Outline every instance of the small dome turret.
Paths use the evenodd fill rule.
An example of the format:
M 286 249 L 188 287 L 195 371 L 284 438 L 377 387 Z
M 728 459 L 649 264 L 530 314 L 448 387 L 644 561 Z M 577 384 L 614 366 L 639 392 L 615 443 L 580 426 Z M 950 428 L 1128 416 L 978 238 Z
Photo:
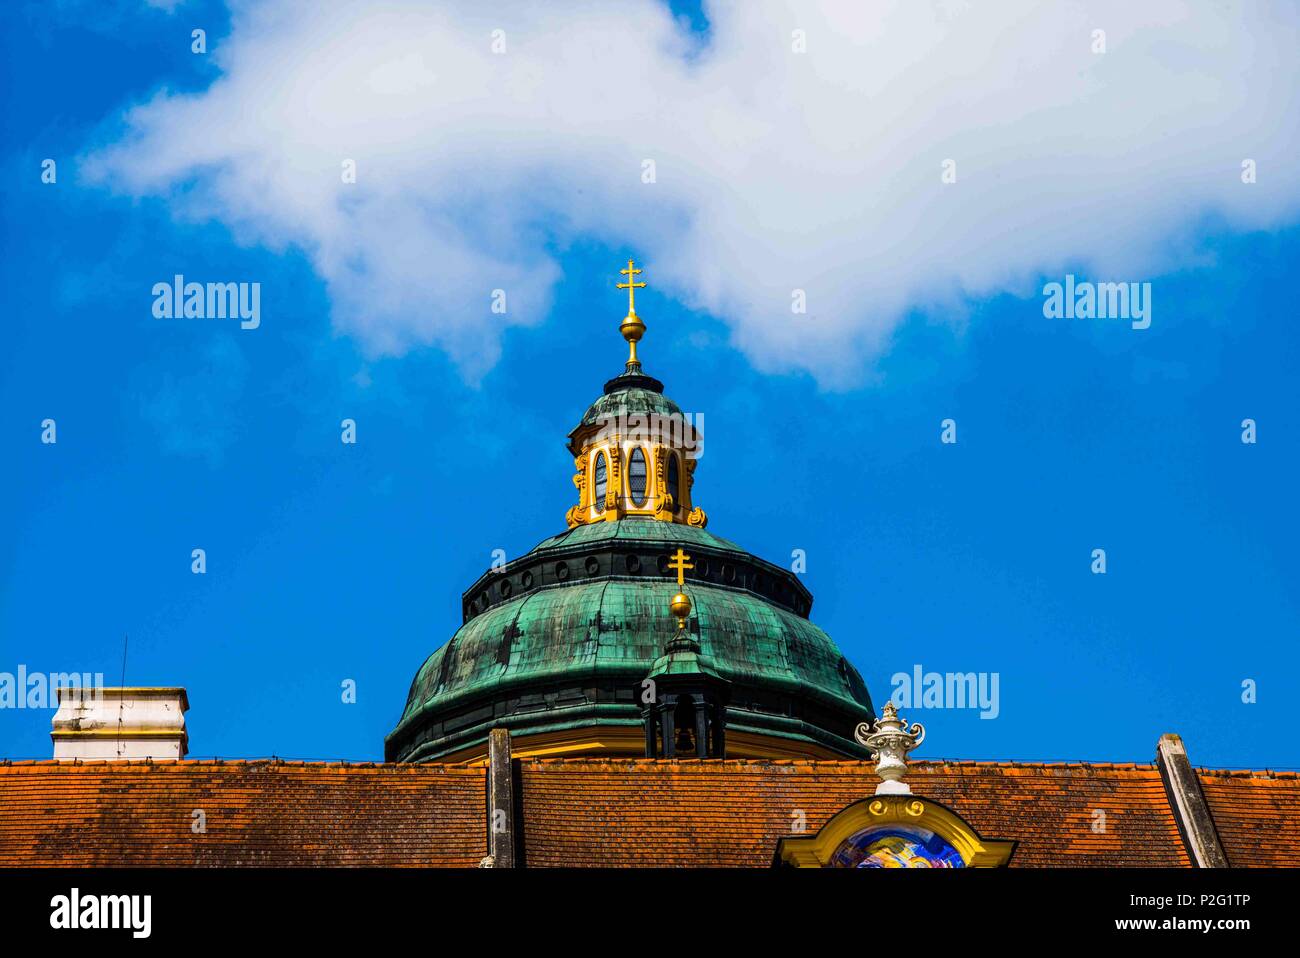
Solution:
M 691 490 L 702 440 L 698 417 L 689 416 L 663 394 L 663 383 L 643 373 L 636 349 L 647 327 L 635 312 L 634 291 L 647 285 L 634 279 L 642 272 L 631 259 L 622 272 L 629 280 L 616 286 L 629 292 L 629 310 L 619 329 L 629 345 L 629 356 L 623 374 L 605 383 L 604 395 L 591 405 L 568 438 L 575 465 L 574 481 L 580 501 L 565 513 L 568 527 L 635 516 L 691 525 L 702 529 L 708 522 L 705 512 L 692 504 Z

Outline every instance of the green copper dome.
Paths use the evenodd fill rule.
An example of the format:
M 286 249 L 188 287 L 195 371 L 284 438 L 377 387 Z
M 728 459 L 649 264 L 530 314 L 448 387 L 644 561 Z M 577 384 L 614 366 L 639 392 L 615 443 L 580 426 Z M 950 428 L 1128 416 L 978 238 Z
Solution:
M 384 744 L 387 761 L 477 761 L 493 728 L 509 729 L 518 754 L 676 755 L 672 708 L 695 725 L 695 754 L 746 757 L 867 756 L 853 732 L 874 713 L 863 681 L 828 636 L 807 619 L 813 599 L 796 575 L 704 530 L 709 518 L 691 497 L 701 438 L 696 421 L 685 422 L 681 409 L 663 394 L 663 383 L 643 372 L 636 350 L 646 328 L 632 305 L 639 271 L 630 259 L 626 270 L 629 310 L 619 329 L 630 349 L 623 374 L 611 379 L 568 436 L 578 500 L 565 514 L 569 531 L 545 540 L 527 554 L 482 576 L 462 594 L 463 625 L 423 663 L 412 683 L 401 719 Z M 691 739 L 686 724 L 680 727 L 683 750 Z M 676 602 L 678 570 L 686 573 Z
M 603 395 L 590 406 L 581 419 L 580 426 L 592 425 L 604 420 L 635 415 L 683 416 L 682 411 L 675 402 L 660 393 L 644 388 L 628 387 Z
M 680 419 L 684 416 L 681 408 L 672 400 L 663 394 L 663 385 L 658 379 L 639 373 L 626 373 L 606 382 L 603 395 L 590 405 L 570 434 L 570 448 L 576 453 L 575 436 L 589 427 L 604 423 L 625 421 L 634 417 L 645 419 L 656 417 L 666 419 L 671 417 Z
M 812 599 L 795 576 L 706 531 L 677 523 L 632 518 L 578 527 L 549 539 L 499 572 L 486 574 L 465 593 L 465 622 L 448 643 L 428 658 L 415 677 L 402 719 L 385 744 L 389 761 L 433 760 L 472 748 L 492 727 L 507 726 L 515 736 L 549 733 L 603 723 L 639 729 L 638 687 L 662 655 L 676 627 L 667 604 L 677 585 L 667 568 L 668 556 L 681 546 L 695 561 L 685 587 L 695 606 L 690 628 L 712 668 L 735 687 L 726 721 L 731 743 L 739 732 L 789 742 L 796 753 L 801 742 L 836 754 L 865 755 L 851 735 L 857 723 L 871 718 L 872 706 L 861 678 L 828 636 L 806 618 Z

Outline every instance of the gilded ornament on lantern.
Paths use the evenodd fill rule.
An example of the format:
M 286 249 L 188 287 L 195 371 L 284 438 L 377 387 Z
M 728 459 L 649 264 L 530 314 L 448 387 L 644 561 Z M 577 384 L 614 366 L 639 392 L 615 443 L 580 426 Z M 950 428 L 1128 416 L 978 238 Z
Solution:
M 616 520 L 619 516 L 620 493 L 621 487 L 620 465 L 621 457 L 620 452 L 617 443 L 607 449 L 609 479 L 606 490 L 605 513 L 607 518 Z
M 655 451 L 655 487 L 659 490 L 657 498 L 656 518 L 671 521 L 676 508 L 674 497 L 668 492 L 667 473 L 666 463 L 668 458 L 668 450 L 660 445 Z

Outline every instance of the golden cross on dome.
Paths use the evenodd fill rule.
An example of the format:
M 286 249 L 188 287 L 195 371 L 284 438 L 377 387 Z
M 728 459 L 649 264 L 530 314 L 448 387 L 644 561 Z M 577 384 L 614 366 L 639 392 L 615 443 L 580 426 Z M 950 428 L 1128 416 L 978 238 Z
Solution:
M 643 270 L 634 268 L 634 261 L 629 259 L 627 268 L 619 270 L 620 274 L 628 276 L 628 282 L 616 284 L 616 288 L 623 289 L 627 289 L 629 294 L 629 315 L 635 315 L 634 302 L 634 292 L 636 288 L 646 288 L 646 282 L 636 282 L 635 277 L 643 272 Z
M 627 268 L 618 271 L 629 278 L 627 282 L 615 284 L 618 289 L 627 289 L 629 296 L 629 312 L 620 325 L 620 332 L 629 345 L 629 356 L 625 369 L 625 375 L 640 375 L 641 367 L 637 357 L 637 343 L 642 337 L 646 328 L 644 322 L 636 315 L 634 305 L 634 289 L 646 287 L 646 282 L 637 282 L 635 277 L 644 271 L 635 268 L 633 259 L 629 259 Z
M 684 585 L 684 571 L 688 569 L 693 569 L 694 565 L 688 561 L 692 558 L 688 555 L 679 547 L 668 564 L 669 569 L 677 572 L 677 578 L 679 587 Z

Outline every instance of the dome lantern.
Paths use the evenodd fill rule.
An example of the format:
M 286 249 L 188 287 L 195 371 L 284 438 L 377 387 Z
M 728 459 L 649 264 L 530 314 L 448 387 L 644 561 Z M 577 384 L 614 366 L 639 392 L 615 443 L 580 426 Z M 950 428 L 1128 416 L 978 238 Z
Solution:
M 631 517 L 642 517 L 705 528 L 708 516 L 691 502 L 694 473 L 702 445 L 701 418 L 689 416 L 663 394 L 663 383 L 644 373 L 636 349 L 647 327 L 635 311 L 634 291 L 647 285 L 635 279 L 643 272 L 630 258 L 626 269 L 620 271 L 628 280 L 615 286 L 628 291 L 629 311 L 619 328 L 630 349 L 624 372 L 605 384 L 604 394 L 590 407 L 569 436 L 568 448 L 574 459 L 578 503 L 566 512 L 566 523 L 570 527 Z

